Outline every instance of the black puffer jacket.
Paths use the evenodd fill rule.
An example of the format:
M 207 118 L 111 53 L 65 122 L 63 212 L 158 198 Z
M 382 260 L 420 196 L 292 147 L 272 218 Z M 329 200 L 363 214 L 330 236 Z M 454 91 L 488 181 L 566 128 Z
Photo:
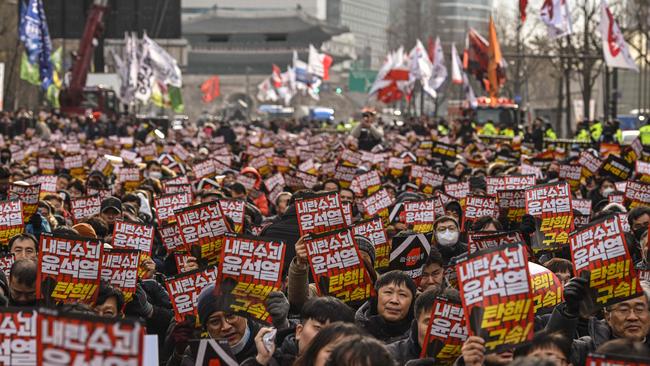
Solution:
M 299 229 L 295 206 L 291 205 L 287 210 L 278 220 L 267 227 L 260 235 L 263 237 L 280 240 L 286 244 L 286 250 L 284 262 L 284 272 L 286 273 L 292 260 L 295 256 L 295 244 L 299 238 Z
M 468 247 L 466 243 L 459 241 L 457 243 L 451 246 L 447 246 L 437 245 L 437 249 L 441 252 L 445 266 L 448 265 L 452 258 L 468 253 Z
M 405 365 L 408 361 L 420 358 L 421 348 L 418 342 L 417 326 L 417 322 L 413 320 L 410 330 L 408 338 L 391 343 L 387 347 L 389 351 L 399 366 Z
M 360 307 L 355 314 L 355 323 L 360 327 L 366 331 L 372 336 L 381 341 L 387 344 L 406 338 L 410 329 L 411 322 L 413 318 L 413 314 L 412 307 L 406 318 L 398 322 L 388 322 L 379 315 L 377 314 L 376 307 L 377 306 L 371 303 L 376 300 L 371 299 Z

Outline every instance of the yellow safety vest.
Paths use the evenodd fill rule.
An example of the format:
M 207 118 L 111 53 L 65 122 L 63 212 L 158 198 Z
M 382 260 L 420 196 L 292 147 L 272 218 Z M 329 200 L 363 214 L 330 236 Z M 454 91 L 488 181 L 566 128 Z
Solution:
M 594 141 L 599 141 L 602 134 L 603 128 L 601 123 L 599 122 L 596 123 L 590 127 L 591 137 Z
M 650 146 L 650 124 L 647 124 L 639 129 L 639 137 L 641 141 L 642 145 L 649 146 Z
M 555 132 L 551 129 L 547 129 L 545 133 L 545 137 L 551 140 L 556 140 L 557 138 L 557 136 Z

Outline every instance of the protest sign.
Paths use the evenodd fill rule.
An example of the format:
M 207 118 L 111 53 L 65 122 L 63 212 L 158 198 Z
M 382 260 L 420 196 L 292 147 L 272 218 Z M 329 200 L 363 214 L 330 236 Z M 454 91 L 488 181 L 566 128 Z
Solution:
M 425 233 L 433 231 L 433 225 L 435 217 L 434 212 L 434 199 L 429 199 L 431 200 L 404 202 L 403 204 L 404 210 L 405 224 L 414 231 L 418 233 Z
M 0 313 L 2 320 L 0 324 L 0 365 L 10 366 L 33 365 L 37 365 L 37 315 L 36 311 L 22 308 L 3 307 Z
M 373 284 L 360 256 L 357 245 L 354 240 L 350 228 L 317 235 L 310 235 L 305 238 L 305 245 L 311 270 L 320 296 L 335 296 L 345 303 L 356 304 L 362 303 L 374 294 Z
M 393 205 L 394 201 L 394 197 L 384 187 L 382 189 L 370 196 L 364 199 L 360 202 L 359 206 L 365 218 L 371 218 L 377 215 L 383 219 L 387 219 L 389 215 L 389 211 L 388 208 Z
M 13 264 L 15 260 L 14 255 L 10 253 L 6 253 L 8 254 L 0 254 L 0 271 L 4 273 L 7 280 L 9 280 L 10 276 L 10 271 Z
M 380 189 L 381 185 L 381 178 L 377 170 L 372 170 L 368 172 L 357 176 L 356 176 L 351 183 L 350 188 L 356 195 L 360 197 L 373 194 Z
M 624 160 L 617 156 L 613 155 L 609 155 L 602 165 L 600 169 L 601 175 L 608 175 L 620 181 L 624 181 L 628 179 L 632 175 L 633 169 L 631 165 Z
M 627 246 L 620 219 L 616 215 L 606 217 L 572 233 L 570 237 L 570 245 L 572 260 L 576 272 L 576 276 L 589 279 L 589 287 L 585 300 L 580 303 L 580 311 L 583 316 L 588 316 L 602 308 L 638 295 L 641 290 Z
M 39 169 L 41 174 L 46 175 L 52 175 L 54 174 L 56 170 L 55 165 L 55 161 L 53 158 L 39 157 L 38 160 L 38 167 Z
M 444 176 L 441 174 L 435 173 L 431 171 L 427 170 L 422 173 L 422 176 L 419 182 L 419 190 L 426 194 L 432 194 L 435 188 L 442 186 L 444 181 Z
M 170 195 L 180 193 L 186 193 L 192 195 L 193 195 L 192 185 L 190 184 L 165 184 L 163 187 L 163 194 L 166 195 Z
M 88 196 L 84 197 L 74 198 L 71 201 L 71 208 L 74 221 L 76 223 L 83 221 L 83 220 L 99 214 L 101 206 L 101 197 L 97 196 Z
M 578 164 L 582 165 L 581 174 L 584 177 L 589 177 L 595 175 L 600 169 L 603 163 L 601 159 L 588 151 L 581 152 L 578 160 Z
M 167 185 L 180 184 L 190 184 L 189 179 L 188 177 L 184 175 L 180 175 L 173 178 L 169 178 L 165 179 L 162 180 L 163 186 Z
M 273 191 L 275 187 L 279 187 L 284 188 L 285 184 L 284 176 L 280 173 L 276 173 L 276 174 L 264 180 L 264 183 L 266 187 L 269 192 Z
M 348 188 L 356 175 L 356 167 L 351 167 L 338 164 L 335 169 L 333 179 L 337 180 L 342 188 Z
M 174 224 L 166 224 L 160 228 L 158 230 L 162 240 L 162 243 L 168 253 L 171 253 L 184 246 L 183 240 L 180 234 L 180 231 L 177 224 L 173 223 Z
M 530 274 L 533 294 L 534 311 L 537 315 L 539 310 L 543 310 L 546 312 L 550 312 L 557 305 L 563 301 L 563 285 L 555 274 L 548 269 L 535 263 L 529 262 L 528 266 Z
M 36 285 L 36 295 L 39 300 L 48 295 L 53 301 L 68 303 L 80 302 L 81 303 L 92 304 L 97 296 L 100 280 L 101 260 L 103 245 L 100 240 L 77 236 L 55 235 L 48 233 L 41 233 L 38 255 L 38 267 Z
M 204 161 L 196 163 L 192 166 L 192 170 L 194 174 L 196 180 L 199 180 L 203 178 L 212 178 L 216 173 L 216 168 L 213 160 L 209 159 Z
M 173 253 L 174 258 L 174 262 L 178 273 L 185 273 L 189 271 L 186 266 L 190 261 L 192 257 L 190 253 L 188 251 L 184 250 L 178 250 Z
M 40 191 L 39 196 L 42 200 L 42 198 L 49 194 L 57 194 L 57 183 L 58 177 L 54 175 L 38 175 L 34 176 L 27 180 L 28 183 L 33 184 L 40 184 Z
M 300 180 L 301 180 L 303 186 L 308 189 L 312 189 L 317 185 L 319 181 L 319 177 L 305 172 L 299 171 L 295 171 L 295 177 Z
M 469 182 L 459 182 L 455 183 L 447 183 L 443 186 L 446 194 L 455 198 L 459 200 L 464 198 L 468 196 L 470 192 Z
M 139 168 L 135 167 L 123 167 L 119 169 L 118 176 L 118 182 L 122 184 L 125 192 L 129 192 L 135 190 L 140 185 L 142 180 L 141 175 Z
M 113 318 L 65 313 L 43 308 L 39 310 L 37 320 L 37 335 L 38 365 L 141 365 L 143 356 L 145 329 L 137 320 L 117 317 Z
M 23 222 L 29 222 L 33 214 L 36 212 L 38 205 L 40 189 L 40 184 L 24 185 L 20 185 L 12 182 L 9 186 L 7 197 L 8 201 L 16 200 L 21 201 L 23 213 Z
M 187 316 L 193 316 L 196 318 L 198 314 L 197 309 L 198 296 L 203 288 L 211 284 L 215 284 L 218 276 L 218 271 L 216 267 L 212 267 L 205 269 L 200 269 L 180 274 L 170 278 L 165 281 L 165 286 L 170 297 L 174 311 L 176 323 L 183 322 Z
M 430 251 L 433 233 L 421 234 L 399 235 L 393 237 L 392 244 L 392 248 L 389 259 L 389 270 L 401 270 L 407 274 L 417 282 L 420 278 L 422 274 L 422 265 L 425 263 Z
M 231 292 L 236 302 L 229 307 L 235 312 L 244 312 L 259 320 L 270 322 L 270 315 L 267 310 L 264 303 L 270 292 L 277 291 L 281 288 L 284 257 L 286 247 L 284 243 L 257 237 L 227 233 L 225 236 L 219 266 L 219 280 L 222 284 L 225 279 L 232 279 L 236 281 L 236 286 Z
M 82 155 L 77 154 L 77 155 L 64 156 L 63 163 L 64 168 L 70 172 L 70 175 L 78 179 L 83 179 L 85 174 L 84 169 L 84 159 Z
M 325 193 L 299 199 L 295 201 L 295 206 L 298 222 L 300 236 L 310 233 L 320 233 L 340 229 L 346 226 L 339 194 L 336 191 L 331 193 Z
M 537 251 L 546 250 L 557 250 L 568 244 L 568 236 L 574 227 L 569 184 L 565 182 L 563 183 L 551 183 L 543 185 L 539 185 L 526 190 L 526 212 L 536 218 L 536 233 L 531 237 L 533 250 Z
M 195 255 L 200 264 L 212 266 L 217 264 L 222 247 L 223 241 L 223 235 L 230 230 L 218 202 L 207 202 L 175 211 L 176 221 L 186 249 Z
M 390 157 L 386 166 L 387 169 L 389 174 L 395 177 L 401 177 L 403 173 L 405 167 L 405 163 L 403 158 L 397 157 Z
M 505 190 L 524 190 L 533 186 L 536 184 L 536 177 L 533 175 L 510 175 L 512 176 L 492 177 L 486 177 L 486 191 L 487 195 L 492 196 L 497 196 L 498 191 Z
M 579 188 L 580 184 L 580 180 L 582 175 L 582 166 L 578 165 L 562 164 L 564 165 L 560 165 L 559 178 L 567 181 L 570 185 L 572 190 L 574 191 Z
M 151 255 L 153 242 L 154 230 L 153 226 L 135 223 L 124 220 L 119 220 L 115 222 L 112 242 L 112 246 L 116 248 L 133 249 Z
M 457 145 L 446 144 L 439 141 L 436 141 L 432 143 L 431 154 L 434 158 L 438 158 L 444 160 L 455 160 L 457 157 Z
M 635 164 L 635 172 L 636 178 L 640 181 L 644 183 L 650 183 L 650 163 L 637 160 Z
M 22 202 L 18 200 L 13 200 L 9 201 L 4 201 L 0 202 L 0 246 L 6 246 L 12 237 L 23 232 L 24 227 Z
M 175 193 L 177 194 L 162 195 L 154 198 L 154 206 L 156 210 L 156 215 L 159 227 L 166 223 L 174 222 L 175 219 L 174 212 L 189 207 L 192 201 L 191 195 L 187 193 Z
M 478 236 L 470 234 L 471 240 L 468 241 L 468 251 L 470 254 L 482 250 L 493 248 L 499 248 L 508 244 L 524 243 L 523 235 L 517 231 L 511 231 L 509 232 L 479 232 Z
M 628 202 L 630 208 L 641 206 L 650 206 L 650 183 L 645 183 L 633 181 L 628 181 L 625 189 L 624 197 Z
M 428 327 L 426 332 L 420 357 L 423 358 L 428 357 L 435 358 L 436 364 L 445 365 L 452 365 L 461 354 L 461 349 L 468 336 L 462 304 L 449 300 L 443 297 L 437 297 L 433 305 L 430 316 Z
M 102 256 L 101 279 L 108 282 L 112 286 L 120 290 L 124 295 L 125 303 L 130 302 L 136 290 L 136 285 L 140 254 L 137 250 L 129 249 L 105 249 Z
M 223 214 L 232 220 L 234 224 L 233 232 L 238 233 L 242 233 L 243 231 L 244 220 L 245 204 L 244 200 L 226 199 L 220 199 L 219 204 Z
M 510 223 L 520 223 L 526 211 L 525 204 L 525 190 L 497 190 L 496 196 L 498 205 L 503 214 Z
M 355 236 L 359 235 L 371 241 L 372 244 L 375 250 L 375 260 L 374 267 L 378 270 L 388 268 L 389 264 L 390 249 L 390 244 L 388 241 L 386 231 L 383 225 L 381 218 L 375 218 L 359 222 L 352 226 L 353 234 Z
M 522 343 L 532 340 L 534 318 L 531 286 L 525 247 L 520 244 L 511 244 L 500 248 L 489 249 L 471 254 L 468 258 L 459 262 L 456 267 L 458 282 L 469 335 L 482 337 L 485 341 L 486 354 L 513 348 Z
M 228 344 L 227 340 L 218 340 L 210 338 L 209 339 L 191 340 L 190 343 L 190 349 L 193 355 L 196 355 L 195 365 L 202 366 L 238 366 L 239 364 L 234 357 Z
M 483 196 L 472 196 L 467 197 L 465 201 L 464 212 L 462 218 L 461 230 L 467 230 L 472 227 L 473 222 L 482 217 L 490 217 L 497 218 L 499 215 L 499 207 L 497 204 L 497 200 L 495 197 Z
M 586 358 L 585 366 L 650 366 L 650 361 L 646 358 L 627 355 L 616 354 L 607 355 L 609 354 L 591 353 Z

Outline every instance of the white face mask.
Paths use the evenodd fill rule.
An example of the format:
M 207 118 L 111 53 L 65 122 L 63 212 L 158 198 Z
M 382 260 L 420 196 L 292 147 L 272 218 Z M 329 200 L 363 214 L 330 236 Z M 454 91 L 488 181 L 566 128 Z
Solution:
M 459 232 L 455 231 L 446 230 L 443 232 L 437 232 L 436 235 L 437 242 L 442 246 L 451 246 L 455 244 L 458 240 L 459 236 Z
M 149 175 L 150 178 L 156 179 L 160 179 L 162 177 L 162 173 L 160 172 L 150 172 Z
M 604 189 L 602 193 L 603 197 L 607 197 L 615 191 L 615 189 L 613 188 L 608 188 Z

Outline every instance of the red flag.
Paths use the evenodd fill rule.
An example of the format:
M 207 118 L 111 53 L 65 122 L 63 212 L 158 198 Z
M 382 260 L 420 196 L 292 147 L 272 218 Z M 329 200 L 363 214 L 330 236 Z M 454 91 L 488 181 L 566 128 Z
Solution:
M 220 96 L 220 84 L 219 75 L 211 77 L 201 84 L 200 88 L 203 94 L 202 99 L 204 103 L 210 103 L 215 99 Z
M 435 45 L 432 36 L 429 36 L 428 39 L 427 49 L 429 58 L 432 63 L 434 60 Z
M 526 18 L 527 15 L 526 10 L 528 4 L 528 0 L 519 0 L 519 6 L 520 16 L 522 24 L 525 22 Z
M 275 88 L 278 88 L 282 86 L 282 82 L 281 71 L 280 67 L 274 64 L 272 66 L 272 78 L 273 84 Z
M 492 100 L 497 99 L 501 85 L 504 80 L 499 78 L 499 74 L 498 70 L 502 61 L 502 56 L 500 46 L 498 40 L 494 23 L 492 17 L 490 17 L 489 26 L 489 44 L 488 53 L 489 57 L 488 68 L 488 74 L 489 86 L 488 91 Z

